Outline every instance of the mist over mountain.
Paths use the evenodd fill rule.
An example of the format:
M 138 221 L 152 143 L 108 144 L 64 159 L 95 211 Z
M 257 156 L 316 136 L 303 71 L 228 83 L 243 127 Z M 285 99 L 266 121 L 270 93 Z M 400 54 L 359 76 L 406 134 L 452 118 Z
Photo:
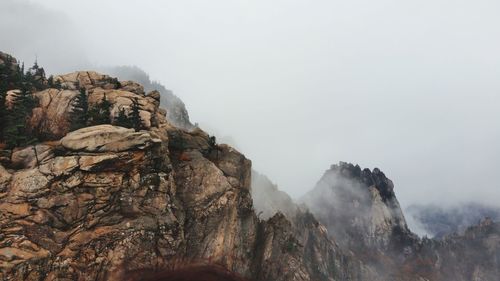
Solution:
M 371 167 L 381 166 L 399 183 L 398 198 L 402 206 L 427 203 L 451 205 L 472 200 L 497 207 L 498 188 L 486 179 L 496 177 L 499 155 L 498 100 L 498 34 L 497 3 L 484 0 L 457 3 L 450 0 L 439 2 L 427 0 L 416 3 L 396 2 L 391 0 L 350 2 L 320 1 L 314 5 L 304 0 L 282 3 L 272 3 L 262 0 L 247 2 L 220 0 L 210 3 L 199 3 L 191 0 L 158 2 L 117 1 L 5 0 L 0 3 L 1 48 L 29 65 L 37 58 L 49 75 L 116 65 L 136 65 L 180 97 L 189 110 L 190 120 L 217 129 L 221 136 L 231 135 L 253 161 L 255 169 L 265 173 L 297 200 L 315 184 L 324 167 L 343 159 Z M 310 163 L 300 168 L 299 162 Z
M 268 219 L 279 213 L 283 214 L 288 218 L 294 218 L 301 208 L 296 203 L 287 193 L 279 189 L 277 185 L 272 182 L 268 177 L 252 169 L 252 182 L 251 186 L 252 198 L 254 203 L 254 207 L 260 219 Z
M 332 165 L 325 173 L 314 188 L 301 199 L 320 222 L 325 225 L 330 238 L 338 243 L 341 249 L 353 252 L 355 256 L 373 270 L 384 280 L 494 280 L 498 277 L 500 266 L 497 258 L 500 240 L 500 225 L 489 219 L 483 219 L 467 225 L 460 225 L 467 228 L 464 232 L 449 236 L 442 240 L 435 240 L 418 237 L 408 226 L 395 194 L 395 184 L 379 169 L 363 169 L 358 165 L 342 162 L 337 165 Z M 455 223 L 453 219 L 461 216 L 457 214 L 448 216 L 448 223 Z M 431 221 L 424 221 L 430 226 L 435 226 Z M 439 215 L 430 211 L 428 216 Z M 476 212 L 470 212 L 470 216 L 476 216 Z M 439 222 L 439 218 L 434 218 Z
M 252 170 L 251 161 L 232 147 L 222 144 L 197 126 L 187 130 L 176 125 L 167 118 L 167 111 L 160 107 L 163 96 L 157 90 L 147 91 L 141 84 L 92 71 L 80 71 L 48 77 L 37 63 L 25 71 L 14 57 L 0 51 L 0 111 L 1 115 L 0 158 L 0 279 L 38 281 L 42 275 L 57 279 L 82 280 L 138 281 L 145 276 L 138 272 L 169 272 L 175 275 L 203 266 L 214 272 L 227 271 L 227 275 L 261 281 L 325 281 L 329 280 L 380 281 L 458 281 L 479 280 L 494 281 L 499 274 L 500 225 L 488 218 L 458 234 L 439 239 L 420 238 L 409 229 L 395 193 L 395 184 L 379 169 L 363 169 L 358 165 L 341 162 L 327 170 L 316 186 L 297 203 L 265 176 Z
M 500 208 L 477 203 L 464 203 L 453 206 L 421 205 L 412 205 L 405 209 L 406 216 L 410 218 L 415 227 L 415 231 L 419 231 L 419 234 L 423 234 L 437 238 L 442 238 L 445 236 L 455 234 L 463 234 L 467 228 L 478 223 L 484 219 L 488 218 L 496 222 L 500 222 Z
M 215 274 L 236 281 L 499 281 L 500 272 L 500 189 L 495 181 L 500 163 L 500 102 L 499 3 L 486 0 L 467 2 L 425 0 L 413 3 L 390 0 L 342 2 L 336 1 L 204 1 L 62 0 L 0 0 L 0 243 L 0 281 L 28 280 L 137 281 L 154 276 L 191 276 L 192 281 L 205 281 L 202 274 Z
M 0 45 L 0 49 L 11 54 L 28 65 L 31 65 L 37 58 L 40 63 L 44 65 L 45 71 L 49 74 L 69 72 L 77 68 L 85 68 L 90 65 L 89 59 L 83 45 L 84 39 L 79 30 L 74 24 L 68 15 L 46 7 L 43 3 L 36 3 L 31 1 L 4 0 L 0 2 L 0 34 L 2 38 Z

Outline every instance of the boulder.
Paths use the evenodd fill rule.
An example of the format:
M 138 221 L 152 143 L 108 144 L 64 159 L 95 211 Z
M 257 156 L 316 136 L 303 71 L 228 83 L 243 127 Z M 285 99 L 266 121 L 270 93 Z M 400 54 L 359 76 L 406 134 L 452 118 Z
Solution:
M 27 201 L 33 199 L 39 198 L 45 195 L 49 190 L 49 179 L 39 171 L 36 169 L 30 169 L 26 170 L 23 170 L 14 174 L 10 182 L 10 186 L 9 195 L 10 199 L 8 201 L 11 203 L 22 203 Z
M 78 90 L 79 87 L 83 87 L 88 90 L 91 90 L 95 88 L 110 89 L 116 89 L 120 87 L 120 84 L 118 80 L 107 75 L 104 75 L 94 71 L 79 71 L 61 75 L 54 77 L 54 81 L 60 83 L 65 88 L 74 90 Z
M 40 135 L 44 136 L 48 139 L 58 139 L 60 138 L 69 132 L 71 127 L 70 114 L 73 108 L 72 105 L 74 100 L 78 95 L 78 91 L 74 90 L 68 90 L 49 89 L 35 93 L 34 96 L 39 100 L 39 105 L 33 110 L 33 114 L 30 121 L 30 126 Z
M 3 192 L 3 189 L 4 191 L 11 178 L 12 177 L 10 173 L 1 165 L 0 166 L 0 192 Z
M 12 154 L 11 161 L 13 166 L 20 168 L 31 168 L 35 167 L 39 164 L 43 164 L 47 159 L 53 158 L 54 155 L 52 147 L 47 145 L 40 144 L 38 145 L 30 146 L 23 148 L 19 149 L 15 149 Z
M 150 92 L 145 96 L 150 97 L 158 101 L 160 101 L 161 95 L 159 91 L 155 90 L 154 90 Z
M 103 155 L 85 155 L 80 157 L 79 162 L 80 166 L 80 170 L 87 171 L 103 170 L 106 166 L 113 166 L 112 164 L 119 158 L 117 154 L 105 154 Z
M 131 81 L 120 81 L 121 88 L 122 90 L 130 92 L 143 96 L 145 92 L 144 89 L 144 87 L 138 83 Z
M 46 175 L 50 175 L 58 177 L 62 175 L 66 175 L 74 171 L 78 166 L 78 156 L 58 156 L 44 164 L 39 168 L 40 172 Z
M 97 126 L 87 127 L 72 132 L 61 139 L 61 144 L 65 149 L 73 151 L 98 152 L 116 152 L 139 149 L 143 149 L 150 146 L 152 143 L 158 141 L 151 137 L 150 133 L 145 131 L 136 132 L 132 129 L 109 125 L 99 125 Z

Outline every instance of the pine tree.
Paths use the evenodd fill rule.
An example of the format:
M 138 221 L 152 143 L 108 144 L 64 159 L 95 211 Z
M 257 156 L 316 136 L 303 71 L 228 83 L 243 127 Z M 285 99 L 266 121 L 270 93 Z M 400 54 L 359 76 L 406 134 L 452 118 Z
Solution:
M 91 120 L 91 124 L 94 125 L 107 124 L 111 124 L 110 114 L 111 115 L 110 109 L 112 104 L 108 101 L 106 96 L 105 93 L 100 103 L 91 108 L 88 113 Z
M 60 80 L 56 80 L 53 85 L 54 88 L 61 90 L 63 88 L 62 85 L 61 81 Z
M 14 66 L 11 61 L 6 61 L 0 69 L 0 140 L 5 141 L 8 147 L 23 146 L 36 141 L 37 139 L 32 130 L 26 126 L 30 117 L 31 117 L 33 108 L 37 105 L 37 101 L 32 94 L 34 87 L 33 75 L 29 71 L 25 74 L 24 69 L 24 62 L 21 67 L 16 63 Z M 18 89 L 18 93 L 12 97 L 11 106 L 8 110 L 5 104 L 7 96 L 7 91 Z M 44 70 L 36 65 L 37 72 L 44 77 Z
M 111 124 L 111 118 L 110 120 L 111 110 L 110 112 L 112 104 L 107 100 L 106 94 L 104 94 L 102 101 L 101 99 L 100 108 L 100 112 L 102 123 L 103 124 Z
M 6 117 L 5 112 L 6 108 L 5 107 L 6 93 L 8 89 L 8 75 L 7 73 L 5 64 L 1 64 L 3 65 L 0 65 L 0 143 L 4 140 L 3 136 L 3 132 L 6 124 Z
M 4 138 L 3 134 L 6 123 L 7 122 L 5 112 L 5 96 L 6 92 L 2 90 L 0 90 L 0 141 L 1 143 L 4 139 Z
M 4 132 L 7 130 L 8 122 L 8 116 L 7 109 L 5 103 L 6 103 L 7 93 L 9 90 L 18 89 L 22 86 L 23 80 L 23 74 L 21 69 L 19 65 L 14 66 L 10 60 L 6 60 L 0 67 L 0 131 L 0 141 L 5 141 L 5 136 Z
M 115 125 L 127 128 L 131 128 L 132 126 L 130 119 L 126 113 L 124 108 L 121 108 L 119 112 L 119 114 L 115 121 Z
M 54 88 L 54 80 L 53 75 L 50 75 L 47 80 L 47 86 L 50 88 Z
M 34 65 L 30 68 L 28 70 L 26 74 L 26 78 L 30 80 L 28 81 L 34 89 L 38 90 L 42 90 L 48 87 L 45 83 L 45 79 L 46 77 L 44 69 L 38 65 L 37 60 L 35 60 Z
M 71 131 L 73 131 L 87 126 L 89 117 L 88 106 L 88 99 L 87 94 L 85 88 L 80 88 L 78 96 L 75 99 L 73 103 L 73 107 L 70 118 L 71 122 Z
M 216 142 L 216 137 L 214 136 L 210 136 L 208 142 L 208 143 L 210 146 L 211 147 L 215 147 L 217 143 Z
M 135 131 L 138 131 L 144 128 L 142 122 L 142 120 L 140 116 L 140 110 L 139 103 L 137 98 L 134 98 L 134 99 L 132 102 L 130 117 L 130 122 Z
M 6 143 L 9 148 L 20 146 L 24 146 L 37 141 L 37 139 L 27 127 L 26 125 L 34 107 L 35 107 L 36 101 L 29 90 L 29 85 L 25 84 L 21 89 L 20 93 L 16 96 L 12 102 L 12 108 L 7 111 L 6 126 L 4 132 L 4 136 Z

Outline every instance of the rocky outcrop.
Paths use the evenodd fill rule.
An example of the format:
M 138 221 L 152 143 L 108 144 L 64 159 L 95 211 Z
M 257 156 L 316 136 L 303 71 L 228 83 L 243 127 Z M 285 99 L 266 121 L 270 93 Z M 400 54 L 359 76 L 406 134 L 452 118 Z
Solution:
M 16 149 L 12 152 L 11 161 L 12 166 L 18 168 L 33 168 L 43 163 L 48 159 L 54 157 L 53 152 L 53 147 L 49 145 L 40 144 L 36 145 L 30 146 L 24 148 L 20 148 Z
M 324 174 L 313 190 L 306 194 L 301 200 L 327 229 L 330 238 L 335 240 L 345 251 L 353 251 L 354 255 L 368 265 L 386 280 L 393 280 L 394 271 L 400 267 L 400 262 L 405 260 L 408 252 L 412 250 L 411 246 L 418 243 L 418 237 L 409 230 L 402 212 L 393 191 L 393 184 L 378 168 L 371 171 L 367 169 L 362 169 L 357 165 L 341 162 L 337 165 L 333 165 Z
M 159 98 L 157 92 L 151 92 L 146 95 L 141 85 L 130 81 L 121 82 L 117 79 L 109 76 L 90 71 L 82 71 L 54 77 L 54 83 L 60 83 L 61 89 L 50 88 L 33 94 L 38 99 L 38 105 L 33 109 L 33 113 L 29 125 L 37 135 L 41 136 L 45 139 L 57 140 L 65 136 L 71 129 L 71 115 L 76 98 L 79 94 L 79 88 L 85 88 L 89 105 L 89 109 L 98 105 L 105 98 L 111 104 L 110 113 L 110 117 L 112 121 L 116 119 L 122 109 L 128 114 L 131 112 L 131 107 L 133 102 L 137 101 L 140 109 L 139 113 L 145 129 L 156 127 L 161 123 L 165 122 L 166 112 L 159 108 Z
M 40 135 L 44 136 L 49 139 L 57 139 L 63 136 L 69 132 L 71 127 L 71 123 L 70 114 L 73 109 L 72 105 L 79 92 L 75 90 L 68 90 L 48 89 L 34 94 L 38 101 L 38 106 L 33 109 L 33 113 L 30 122 L 30 127 Z
M 130 150 L 135 148 L 139 148 L 143 149 L 156 142 L 162 142 L 159 138 L 152 137 L 151 133 L 147 131 L 135 132 L 135 130 L 109 125 L 100 125 L 96 126 L 88 127 L 71 132 L 61 139 L 61 145 L 66 149 L 72 151 L 99 152 L 118 152 Z
M 409 237 L 412 236 L 408 228 L 404 217 L 393 191 L 393 184 L 378 168 L 371 171 L 367 169 L 362 170 L 359 166 L 342 162 L 337 165 L 333 165 L 323 176 L 317 184 L 315 188 L 303 197 L 302 201 L 320 221 L 326 225 L 331 235 L 342 245 L 347 248 L 363 250 L 367 248 L 390 250 L 391 244 L 400 233 Z
M 76 71 L 78 72 L 67 73 L 69 74 L 59 75 L 54 77 L 54 82 L 61 84 L 62 88 L 73 90 L 78 90 L 82 87 L 90 91 L 91 90 L 100 88 L 101 89 L 108 90 L 119 89 L 121 85 L 117 78 L 114 78 L 107 75 L 104 75 L 94 71 Z
M 123 80 L 132 80 L 137 82 L 144 86 L 144 91 L 151 93 L 157 93 L 158 97 L 161 95 L 161 106 L 166 109 L 166 114 L 167 120 L 173 125 L 188 130 L 195 129 L 189 118 L 189 114 L 183 101 L 170 90 L 166 89 L 165 86 L 157 82 L 151 80 L 148 74 L 139 68 L 134 66 L 120 66 L 118 67 L 113 67 L 103 68 L 104 71 Z M 125 83 L 129 82 L 120 82 L 124 88 L 128 87 Z

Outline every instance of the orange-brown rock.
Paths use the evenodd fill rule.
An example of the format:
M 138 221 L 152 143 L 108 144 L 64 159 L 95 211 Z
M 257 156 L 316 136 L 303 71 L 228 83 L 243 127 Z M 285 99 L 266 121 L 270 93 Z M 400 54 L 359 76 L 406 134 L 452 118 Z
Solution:
M 139 104 L 140 110 L 140 115 L 144 128 L 158 127 L 161 123 L 166 123 L 166 112 L 159 108 L 159 101 L 160 97 L 158 93 L 154 91 L 146 95 L 142 86 L 132 81 L 125 81 L 121 82 L 114 78 L 96 72 L 88 71 L 75 72 L 64 75 L 57 76 L 53 79 L 61 83 L 62 89 L 60 90 L 50 88 L 39 92 L 35 92 L 34 95 L 38 101 L 38 105 L 34 109 L 29 124 L 33 131 L 47 139 L 57 140 L 65 136 L 71 130 L 72 118 L 71 114 L 74 110 L 75 99 L 79 94 L 79 89 L 84 88 L 88 97 L 89 109 L 96 106 L 103 100 L 104 96 L 111 103 L 110 114 L 110 119 L 113 121 L 118 117 L 120 110 L 124 109 L 126 114 L 130 114 L 132 104 L 136 99 Z M 12 90 L 8 96 L 7 102 L 12 99 L 16 92 Z
M 118 152 L 138 148 L 142 149 L 146 148 L 155 142 L 160 142 L 160 140 L 153 138 L 148 131 L 135 132 L 135 130 L 111 125 L 99 125 L 97 126 L 87 127 L 72 132 L 61 139 L 61 145 L 66 149 L 73 151 L 98 152 Z

